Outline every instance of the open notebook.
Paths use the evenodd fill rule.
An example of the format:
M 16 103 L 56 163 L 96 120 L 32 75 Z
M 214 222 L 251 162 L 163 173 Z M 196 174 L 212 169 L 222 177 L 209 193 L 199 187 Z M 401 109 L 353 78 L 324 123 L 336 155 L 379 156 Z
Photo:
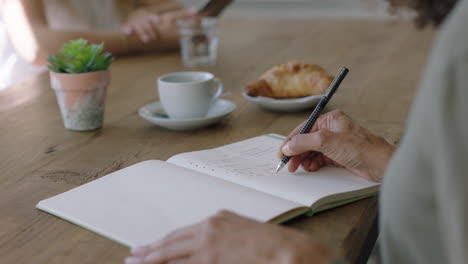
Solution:
M 277 174 L 274 173 L 278 161 L 276 154 L 284 137 L 272 134 L 252 138 L 213 149 L 177 154 L 165 162 L 153 160 L 141 162 L 115 172 L 56 196 L 39 202 L 36 207 L 130 247 L 149 243 L 178 228 L 198 222 L 222 209 L 231 210 L 239 214 L 259 220 L 280 223 L 299 215 L 307 213 L 314 213 L 377 194 L 379 184 L 358 177 L 341 168 L 324 168 L 314 173 L 301 170 L 295 173 L 290 173 L 285 169 Z

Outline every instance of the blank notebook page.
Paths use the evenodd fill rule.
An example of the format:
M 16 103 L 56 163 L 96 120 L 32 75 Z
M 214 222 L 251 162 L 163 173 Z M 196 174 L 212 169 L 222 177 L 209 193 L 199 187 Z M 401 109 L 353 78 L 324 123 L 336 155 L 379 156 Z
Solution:
M 204 175 L 191 170 L 160 161 L 145 161 L 113 173 L 59 195 L 39 202 L 37 208 L 58 216 L 109 238 L 130 247 L 147 244 L 161 238 L 170 232 L 181 227 L 199 222 L 221 209 L 228 209 L 243 215 L 262 221 L 266 221 L 284 212 L 302 205 L 285 200 L 210 176 Z

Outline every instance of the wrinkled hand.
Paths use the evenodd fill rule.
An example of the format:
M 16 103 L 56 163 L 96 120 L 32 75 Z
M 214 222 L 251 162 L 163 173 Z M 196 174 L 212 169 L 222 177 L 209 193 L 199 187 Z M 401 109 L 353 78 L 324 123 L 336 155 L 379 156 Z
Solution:
M 283 227 L 270 224 L 265 224 L 239 216 L 229 212 L 223 211 L 199 224 L 181 229 L 172 233 L 162 240 L 147 246 L 132 249 L 132 256 L 125 259 L 126 264 L 229 264 L 273 264 L 292 263 L 299 264 L 312 263 L 323 264 L 333 258 L 333 252 L 321 245 L 306 234 Z
M 339 110 L 320 115 L 308 134 L 298 134 L 305 122 L 294 129 L 283 143 L 280 150 L 279 157 L 284 154 L 292 157 L 289 163 L 289 171 L 294 172 L 300 166 L 309 171 L 316 171 L 322 167 L 331 165 L 343 167 L 357 175 L 373 181 L 381 181 L 388 163 L 394 151 L 394 146 L 385 141 L 382 137 L 376 136 L 357 124 L 348 116 Z
M 145 42 L 145 43 L 152 40 L 156 40 L 158 37 L 158 32 L 156 26 L 162 21 L 159 15 L 144 8 L 134 10 L 128 17 L 127 20 L 121 29 L 126 35 L 130 35 L 133 33 L 137 34 L 141 41 Z

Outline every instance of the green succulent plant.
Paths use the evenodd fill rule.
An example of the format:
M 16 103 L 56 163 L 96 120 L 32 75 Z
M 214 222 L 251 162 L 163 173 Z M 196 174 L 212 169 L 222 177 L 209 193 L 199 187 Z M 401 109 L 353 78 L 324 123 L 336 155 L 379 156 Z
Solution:
M 63 45 L 58 54 L 49 55 L 48 60 L 49 63 L 48 67 L 51 71 L 59 73 L 83 73 L 107 70 L 112 62 L 113 58 L 109 51 L 102 54 L 104 47 L 104 43 L 97 45 L 95 44 L 87 45 L 88 41 L 83 39 L 76 40 L 73 40 Z

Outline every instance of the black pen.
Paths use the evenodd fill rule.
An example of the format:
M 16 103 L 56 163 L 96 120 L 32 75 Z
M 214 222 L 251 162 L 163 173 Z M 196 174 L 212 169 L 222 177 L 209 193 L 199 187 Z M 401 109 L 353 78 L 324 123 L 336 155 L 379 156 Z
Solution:
M 345 77 L 349 71 L 346 67 L 342 67 L 340 71 L 336 76 L 318 103 L 309 117 L 304 127 L 300 130 L 299 134 L 303 134 L 308 133 L 317 119 L 321 112 L 329 101 Z M 277 173 L 287 164 L 291 157 L 283 154 L 283 156 L 278 165 L 275 173 Z

